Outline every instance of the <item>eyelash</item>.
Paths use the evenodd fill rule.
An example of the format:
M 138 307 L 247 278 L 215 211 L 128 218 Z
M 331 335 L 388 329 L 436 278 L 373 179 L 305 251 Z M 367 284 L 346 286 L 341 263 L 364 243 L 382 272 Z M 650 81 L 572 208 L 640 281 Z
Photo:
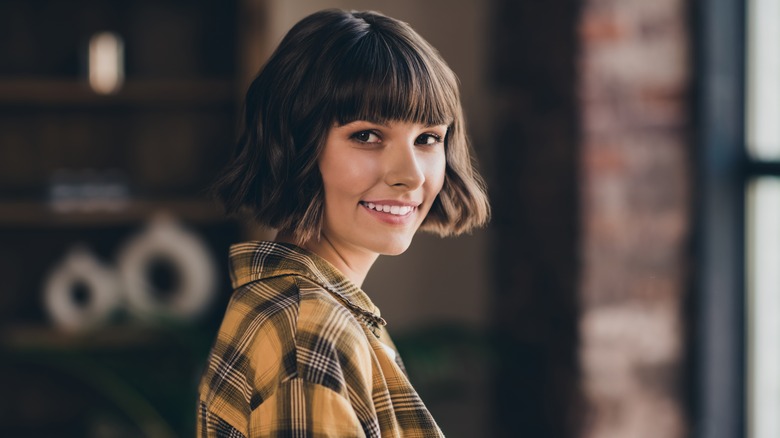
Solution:
M 435 139 L 434 143 L 422 143 L 422 145 L 427 145 L 432 146 L 442 142 L 442 138 L 438 135 L 430 133 L 421 134 L 418 138 L 425 136 Z
M 370 130 L 364 130 L 352 134 L 350 138 L 360 143 L 366 144 L 370 144 L 375 142 L 370 142 L 360 139 L 359 137 L 366 134 L 370 135 L 374 135 L 381 138 L 380 134 L 378 132 Z M 438 144 L 442 142 L 442 137 L 436 134 L 430 133 L 425 133 L 418 136 L 416 140 L 422 138 L 420 137 L 433 138 L 435 143 L 429 143 L 425 142 L 419 143 L 415 143 L 424 146 L 432 146 Z
M 363 130 L 352 134 L 350 138 L 360 143 L 368 144 L 374 142 L 369 142 L 365 140 L 360 139 L 359 137 L 363 135 L 374 135 L 378 137 L 380 136 L 377 132 L 370 130 Z

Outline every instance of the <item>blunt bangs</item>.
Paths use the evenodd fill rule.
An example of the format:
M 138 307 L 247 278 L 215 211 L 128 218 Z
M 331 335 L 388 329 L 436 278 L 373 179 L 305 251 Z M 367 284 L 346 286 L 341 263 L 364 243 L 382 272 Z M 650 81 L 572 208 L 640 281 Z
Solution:
M 458 111 L 457 81 L 448 68 L 433 62 L 426 62 L 419 52 L 424 53 L 430 59 L 436 58 L 427 54 L 435 51 L 430 47 L 416 47 L 410 42 L 396 35 L 387 35 L 374 27 L 345 52 L 340 62 L 333 62 L 335 83 L 329 87 L 332 95 L 326 98 L 336 123 L 343 125 L 356 120 L 383 122 L 394 120 L 423 124 L 428 126 L 441 125 L 451 125 Z

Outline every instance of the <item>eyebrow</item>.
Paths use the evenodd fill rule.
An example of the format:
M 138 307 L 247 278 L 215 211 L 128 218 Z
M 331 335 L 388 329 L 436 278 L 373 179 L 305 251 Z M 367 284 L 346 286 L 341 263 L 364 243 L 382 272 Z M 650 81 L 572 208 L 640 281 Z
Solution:
M 389 125 L 385 122 L 380 121 L 378 120 L 360 119 L 356 119 L 340 125 L 336 122 L 337 127 L 338 126 L 345 127 L 351 125 L 359 123 L 369 123 L 377 125 L 384 127 L 388 127 Z

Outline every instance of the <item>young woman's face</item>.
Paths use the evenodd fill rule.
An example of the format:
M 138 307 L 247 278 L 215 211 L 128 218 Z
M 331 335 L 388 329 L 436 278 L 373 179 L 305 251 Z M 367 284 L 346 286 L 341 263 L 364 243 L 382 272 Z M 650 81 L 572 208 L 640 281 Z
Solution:
M 445 172 L 445 158 L 444 139 L 447 132 L 447 125 L 427 126 L 411 123 L 395 121 L 384 124 L 365 121 L 355 121 L 342 126 L 335 126 L 329 131 L 319 164 L 324 187 L 325 208 L 322 232 L 324 237 L 339 250 L 380 254 L 400 254 L 408 248 L 414 234 L 424 220 L 443 184 Z

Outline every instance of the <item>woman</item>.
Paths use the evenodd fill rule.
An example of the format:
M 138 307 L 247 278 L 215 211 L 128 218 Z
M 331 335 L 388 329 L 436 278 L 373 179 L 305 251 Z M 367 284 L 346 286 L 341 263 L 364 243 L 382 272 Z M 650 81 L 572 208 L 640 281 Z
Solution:
M 198 425 L 199 436 L 251 437 L 270 436 L 360 437 L 399 436 L 434 437 L 443 435 L 407 378 L 380 313 L 360 287 L 378 254 L 399 254 L 406 250 L 418 228 L 446 235 L 461 234 L 485 223 L 490 213 L 482 181 L 474 169 L 464 130 L 457 79 L 435 50 L 406 24 L 374 12 L 323 11 L 304 18 L 291 29 L 249 88 L 246 98 L 244 127 L 234 159 L 216 187 L 217 194 L 230 212 L 246 211 L 261 224 L 280 230 L 274 242 L 248 242 L 232 246 L 230 257 L 233 294 L 201 382 Z

